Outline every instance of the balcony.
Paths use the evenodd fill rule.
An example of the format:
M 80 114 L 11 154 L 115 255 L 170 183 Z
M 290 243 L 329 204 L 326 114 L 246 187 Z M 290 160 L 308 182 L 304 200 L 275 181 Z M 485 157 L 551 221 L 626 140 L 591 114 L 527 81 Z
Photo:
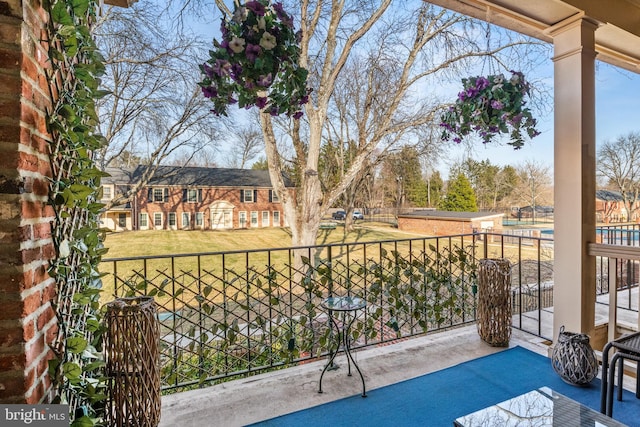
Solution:
M 365 375 L 369 390 L 424 374 L 501 350 L 482 343 L 476 331 L 475 266 L 480 258 L 508 258 L 511 262 L 512 345 L 518 345 L 548 356 L 553 332 L 553 243 L 551 239 L 483 233 L 479 234 L 295 248 L 104 260 L 102 271 L 108 273 L 103 282 L 118 296 L 146 294 L 155 296 L 159 305 L 161 325 L 163 408 L 162 425 L 203 425 L 213 417 L 223 425 L 244 425 L 361 392 L 359 381 L 346 381 L 344 373 L 325 376 L 324 394 L 317 394 L 319 376 L 327 355 L 328 320 L 318 303 L 328 295 L 352 294 L 366 298 L 372 306 L 359 319 L 353 339 L 356 357 Z M 608 253 L 595 246 L 591 254 L 597 258 L 596 323 L 602 336 L 593 338 L 606 342 L 609 334 L 636 329 L 638 320 L 637 266 L 632 251 Z M 388 295 L 400 298 L 411 297 L 398 307 Z M 392 283 L 396 286 L 374 294 L 376 287 Z M 611 297 L 616 300 L 614 309 L 607 305 Z M 420 307 L 417 301 L 429 301 L 428 305 Z M 425 317 L 416 317 L 416 306 Z

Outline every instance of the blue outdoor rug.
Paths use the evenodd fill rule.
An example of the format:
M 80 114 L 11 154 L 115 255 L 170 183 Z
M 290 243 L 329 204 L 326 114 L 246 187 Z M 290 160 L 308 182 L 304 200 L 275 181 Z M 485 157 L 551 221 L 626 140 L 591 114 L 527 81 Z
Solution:
M 597 378 L 588 387 L 577 387 L 565 383 L 552 369 L 550 359 L 520 347 L 510 349 L 464 363 L 436 372 L 381 388 L 368 391 L 366 399 L 357 395 L 278 417 L 258 423 L 253 426 L 303 427 L 314 426 L 374 426 L 389 427 L 406 426 L 451 427 L 456 418 L 538 388 L 546 386 L 599 412 L 600 406 L 600 382 Z M 633 393 L 625 391 L 622 402 L 615 401 L 613 408 L 614 418 L 632 427 L 640 427 L 640 402 Z

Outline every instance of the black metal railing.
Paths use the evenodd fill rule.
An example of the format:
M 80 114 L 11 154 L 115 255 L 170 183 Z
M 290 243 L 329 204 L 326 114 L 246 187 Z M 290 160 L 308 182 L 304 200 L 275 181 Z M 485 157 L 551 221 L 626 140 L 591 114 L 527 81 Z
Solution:
M 399 339 L 468 324 L 476 320 L 475 267 L 479 258 L 508 258 L 512 265 L 512 289 L 513 327 L 547 338 L 552 334 L 543 328 L 543 318 L 553 303 L 553 248 L 551 239 L 483 233 L 464 235 L 326 245 L 307 247 L 105 259 L 101 265 L 105 298 L 139 295 L 152 295 L 158 304 L 161 327 L 162 386 L 164 390 L 178 391 L 300 363 L 326 355 L 331 337 L 327 314 L 320 307 L 321 299 L 334 295 L 355 295 L 366 299 L 367 306 L 352 329 L 352 348 L 378 345 Z

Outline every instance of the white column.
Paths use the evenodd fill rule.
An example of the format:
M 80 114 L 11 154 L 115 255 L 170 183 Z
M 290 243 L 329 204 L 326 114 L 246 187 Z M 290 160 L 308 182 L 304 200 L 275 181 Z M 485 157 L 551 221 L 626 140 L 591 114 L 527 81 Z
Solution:
M 595 241 L 595 51 L 595 31 L 598 23 L 579 15 L 555 26 L 549 32 L 554 38 L 554 195 L 555 203 L 554 254 L 554 335 L 564 325 L 567 331 L 587 333 L 593 336 L 595 321 L 595 258 L 587 256 L 587 243 Z

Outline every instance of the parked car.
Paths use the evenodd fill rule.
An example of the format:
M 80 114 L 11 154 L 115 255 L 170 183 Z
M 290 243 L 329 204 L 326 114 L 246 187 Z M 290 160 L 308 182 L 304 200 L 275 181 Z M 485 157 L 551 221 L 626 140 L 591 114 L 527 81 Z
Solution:
M 332 218 L 335 220 L 344 220 L 346 217 L 346 212 L 343 210 L 338 210 L 332 214 Z M 352 215 L 353 220 L 360 220 L 364 219 L 364 215 L 359 210 L 355 210 Z
M 344 220 L 346 217 L 346 212 L 342 210 L 338 210 L 332 214 L 332 218 L 335 220 Z

